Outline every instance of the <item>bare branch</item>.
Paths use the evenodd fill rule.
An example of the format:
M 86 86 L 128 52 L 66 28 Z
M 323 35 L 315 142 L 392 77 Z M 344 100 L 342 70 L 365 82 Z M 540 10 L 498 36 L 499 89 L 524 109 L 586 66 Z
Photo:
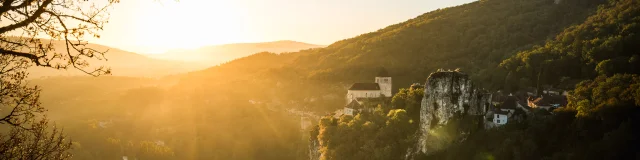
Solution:
M 44 13 L 46 8 L 53 0 L 45 0 L 41 6 L 29 17 L 21 22 L 10 25 L 0 28 L 0 33 L 3 33 L 14 30 L 18 28 L 26 26 L 34 21 L 43 13 Z
M 33 62 L 38 66 L 43 66 L 48 67 L 52 66 L 50 64 L 41 62 L 39 60 L 44 57 L 42 57 L 27 53 L 21 52 L 12 51 L 8 50 L 4 50 L 3 48 L 0 48 L 0 54 L 7 55 L 11 55 L 20 57 L 24 57 L 29 59 Z

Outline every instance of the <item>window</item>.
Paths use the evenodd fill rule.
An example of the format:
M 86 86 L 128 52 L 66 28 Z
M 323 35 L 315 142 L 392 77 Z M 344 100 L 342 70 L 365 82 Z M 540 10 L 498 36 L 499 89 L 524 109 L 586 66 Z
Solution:
M 384 82 L 387 83 L 388 83 L 389 79 L 384 79 Z
M 500 123 L 500 120 L 498 118 L 497 123 Z

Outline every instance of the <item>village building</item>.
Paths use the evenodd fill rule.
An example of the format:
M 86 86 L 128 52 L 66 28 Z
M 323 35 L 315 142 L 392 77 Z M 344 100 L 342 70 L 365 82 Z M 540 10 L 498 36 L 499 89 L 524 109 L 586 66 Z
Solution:
M 502 102 L 500 106 L 500 110 L 508 113 L 509 117 L 514 113 L 515 113 L 516 109 L 519 108 L 526 110 L 525 108 L 518 103 L 519 99 L 511 94 L 510 95 L 505 97 L 504 101 Z
M 529 107 L 533 108 L 537 108 L 549 110 L 557 108 L 563 106 L 565 106 L 567 102 L 566 97 L 565 97 L 561 95 L 543 95 L 541 96 L 536 98 L 532 97 L 527 98 L 527 103 Z
M 343 108 L 343 114 L 346 115 L 351 115 L 351 116 L 355 115 L 359 112 L 362 111 L 363 107 L 357 100 L 353 100 Z
M 497 92 L 495 97 L 492 97 L 492 103 L 495 107 L 488 112 L 486 116 L 491 116 L 492 119 L 490 121 L 496 126 L 503 125 L 510 121 L 517 116 L 516 110 L 520 110 L 525 112 L 523 113 L 530 113 L 530 108 L 526 106 L 526 101 L 522 101 L 518 96 L 513 94 L 505 95 L 499 92 Z M 524 92 L 519 92 L 522 93 L 527 94 Z
M 511 114 L 513 114 L 506 111 L 498 110 L 496 110 L 493 115 L 494 115 L 493 119 L 493 123 L 497 125 L 503 125 L 507 123 L 508 121 L 509 115 Z
M 353 100 L 357 100 L 373 98 L 386 97 L 392 97 L 392 79 L 389 75 L 387 71 L 382 68 L 375 78 L 375 83 L 355 83 L 351 85 L 347 92 L 346 98 L 347 104 Z
M 500 91 L 497 92 L 492 94 L 492 98 L 491 103 L 493 106 L 497 106 L 504 102 L 505 101 L 507 96 L 506 96 Z

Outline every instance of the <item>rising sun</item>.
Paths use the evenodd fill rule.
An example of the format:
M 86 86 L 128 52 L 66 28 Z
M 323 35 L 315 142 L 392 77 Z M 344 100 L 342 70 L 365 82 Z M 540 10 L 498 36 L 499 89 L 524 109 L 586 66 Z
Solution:
M 127 43 L 127 46 L 136 46 L 145 52 L 149 53 L 160 52 L 172 49 L 191 49 L 207 45 L 237 42 L 244 36 L 237 33 L 243 33 L 247 26 L 245 23 L 245 15 L 240 6 L 230 1 L 190 1 L 186 0 L 177 2 L 167 0 L 160 3 L 153 1 L 131 1 L 121 2 L 117 8 L 126 12 L 114 12 L 120 14 L 112 15 L 112 19 L 118 19 L 120 16 L 128 18 L 128 27 L 119 29 L 122 31 L 110 31 L 119 33 L 119 37 L 127 37 L 117 39 L 118 42 L 107 42 L 110 43 Z

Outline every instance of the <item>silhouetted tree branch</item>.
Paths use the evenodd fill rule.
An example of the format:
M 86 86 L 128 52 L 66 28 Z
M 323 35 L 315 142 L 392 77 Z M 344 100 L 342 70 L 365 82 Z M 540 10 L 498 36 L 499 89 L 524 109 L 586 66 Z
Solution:
M 85 0 L 0 0 L 0 18 L 3 23 L 0 27 L 0 127 L 7 127 L 11 130 L 7 133 L 0 131 L 0 159 L 67 159 L 71 157 L 69 151 L 72 143 L 63 135 L 61 130 L 48 128 L 48 122 L 43 114 L 46 110 L 39 102 L 40 90 L 37 86 L 30 86 L 26 84 L 25 79 L 28 75 L 27 69 L 33 66 L 66 69 L 72 67 L 93 76 L 97 76 L 110 73 L 110 69 L 101 66 L 97 67 L 90 66 L 88 60 L 106 60 L 104 55 L 107 51 L 100 51 L 88 47 L 88 43 L 85 39 L 90 36 L 100 38 L 98 31 L 102 30 L 109 17 L 108 10 L 112 5 L 120 0 L 89 1 Z M 64 46 L 55 46 L 64 44 Z
M 106 60 L 104 55 L 107 51 L 99 51 L 95 49 L 87 47 L 87 42 L 85 39 L 89 37 L 100 37 L 98 31 L 102 30 L 109 17 L 109 10 L 114 3 L 118 3 L 119 0 L 92 1 L 80 0 L 5 0 L 0 7 L 0 14 L 4 20 L 8 23 L 0 28 L 0 54 L 25 58 L 36 66 L 60 69 L 75 68 L 90 75 L 96 76 L 110 73 L 110 69 L 102 66 L 94 67 L 90 67 L 88 59 Z M 54 51 L 56 40 L 61 40 L 64 44 L 64 51 Z

